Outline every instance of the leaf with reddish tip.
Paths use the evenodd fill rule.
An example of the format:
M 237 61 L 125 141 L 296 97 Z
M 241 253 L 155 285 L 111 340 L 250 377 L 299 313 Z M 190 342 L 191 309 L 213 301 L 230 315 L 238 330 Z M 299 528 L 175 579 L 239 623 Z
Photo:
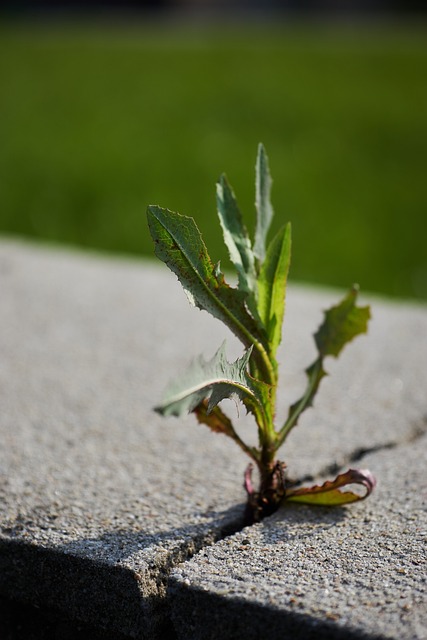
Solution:
M 247 467 L 244 474 L 244 487 L 248 496 L 252 496 L 254 493 L 254 489 L 252 481 L 253 464 L 251 462 Z
M 199 424 L 204 424 L 210 428 L 213 432 L 226 435 L 235 441 L 241 449 L 255 461 L 259 461 L 259 455 L 257 449 L 249 446 L 245 444 L 236 432 L 231 421 L 224 413 L 219 406 L 216 406 L 209 411 L 209 402 L 205 399 L 198 405 L 193 410 Z
M 220 433 L 233 437 L 234 435 L 234 429 L 231 421 L 222 411 L 219 406 L 214 407 L 209 413 L 209 402 L 205 399 L 193 409 L 193 411 L 199 423 L 207 425 L 213 432 Z
M 324 484 L 306 488 L 292 489 L 287 489 L 285 500 L 295 502 L 325 506 L 333 506 L 342 505 L 362 500 L 369 496 L 376 484 L 376 480 L 369 470 L 350 469 L 346 472 L 339 475 L 332 481 L 326 481 Z M 359 484 L 364 486 L 366 490 L 365 494 L 361 495 L 351 491 L 340 491 L 340 488 L 351 484 Z

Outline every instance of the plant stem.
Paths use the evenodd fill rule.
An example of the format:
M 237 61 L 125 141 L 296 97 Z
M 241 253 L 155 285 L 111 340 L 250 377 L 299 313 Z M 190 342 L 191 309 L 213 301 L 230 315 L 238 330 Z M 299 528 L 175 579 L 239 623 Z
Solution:
M 272 514 L 276 511 L 284 497 L 286 492 L 285 479 L 285 464 L 273 459 L 267 463 L 259 462 L 258 467 L 260 475 L 260 485 L 258 491 L 254 491 L 251 478 L 253 467 L 250 463 L 245 473 L 245 478 L 244 485 L 248 495 L 248 499 L 245 519 L 247 524 L 251 524 L 255 522 L 259 522 L 265 517 Z
M 277 381 L 277 376 L 272 362 L 267 352 L 261 342 L 255 341 L 251 344 L 253 344 L 255 351 L 254 356 L 257 360 L 257 367 L 262 375 L 260 377 L 261 380 L 275 388 Z
M 301 413 L 312 404 L 313 398 L 318 388 L 320 381 L 325 374 L 323 367 L 323 358 L 319 357 L 314 362 L 306 371 L 309 377 L 309 380 L 304 394 L 290 409 L 288 418 L 283 426 L 277 435 L 277 449 L 282 445 L 291 429 L 295 426 Z

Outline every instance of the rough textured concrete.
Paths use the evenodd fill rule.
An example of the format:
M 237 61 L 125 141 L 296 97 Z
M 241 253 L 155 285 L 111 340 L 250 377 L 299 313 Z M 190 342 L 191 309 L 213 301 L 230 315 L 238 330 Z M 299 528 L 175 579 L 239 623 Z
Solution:
M 368 337 L 360 339 L 347 349 L 338 362 L 330 361 L 327 368 L 334 374 L 323 385 L 315 404 L 291 437 L 289 452 L 290 467 L 309 474 L 312 463 L 314 475 L 333 459 L 338 467 L 345 464 L 370 468 L 378 478 L 378 488 L 366 502 L 339 509 L 326 509 L 287 505 L 276 515 L 201 552 L 186 564 L 172 572 L 169 586 L 176 627 L 181 638 L 317 638 L 366 638 L 421 639 L 427 637 L 425 542 L 427 533 L 426 503 L 427 429 L 426 369 L 427 359 L 427 309 L 393 305 L 378 300 L 373 302 L 373 319 Z M 298 325 L 291 295 L 288 306 L 289 335 Z M 291 352 L 292 363 L 299 359 L 299 353 Z M 305 325 L 306 316 L 300 315 L 300 322 Z
M 213 546 L 205 549 L 172 573 L 170 587 L 175 622 L 180 638 L 207 639 L 275 639 L 386 638 L 413 640 L 427 638 L 426 565 L 425 548 L 427 532 L 426 501 L 427 435 L 416 442 L 368 455 L 363 461 L 379 478 L 378 490 L 365 502 L 339 509 L 326 509 L 290 504 L 259 525 L 249 527 Z
M 72 617 L 118 631 L 150 637 L 163 630 L 165 582 L 169 566 L 230 529 L 240 525 L 243 499 L 241 480 L 244 462 L 228 443 L 190 420 L 162 419 L 151 411 L 169 377 L 177 373 L 211 333 L 217 345 L 225 335 L 206 314 L 193 313 L 170 274 L 148 263 L 115 261 L 3 242 L 0 249 L 0 439 L 0 592 L 41 606 L 57 607 Z
M 141 638 L 172 635 L 164 596 L 170 569 L 207 544 L 240 527 L 244 496 L 240 481 L 247 460 L 233 444 L 195 424 L 192 416 L 182 420 L 160 418 L 150 410 L 167 382 L 199 351 L 210 357 L 226 336 L 230 358 L 241 354 L 241 347 L 216 320 L 189 307 L 175 277 L 160 265 L 54 251 L 4 241 L 0 242 L 0 432 L 2 443 L 0 454 L 0 592 L 42 607 L 55 607 L 70 618 Z M 410 442 L 425 428 L 425 387 L 422 383 L 427 357 L 427 315 L 424 307 L 374 301 L 374 318 L 369 333 L 349 346 L 338 361 L 327 362 L 331 377 L 324 381 L 314 408 L 307 411 L 282 453 L 293 476 L 316 475 L 328 466 L 360 458 L 361 449 Z M 287 403 L 299 397 L 305 382 L 303 370 L 315 356 L 311 335 L 322 319 L 321 310 L 338 300 L 340 294 L 326 290 L 289 288 L 285 340 L 280 355 L 284 391 L 278 413 L 285 416 Z M 190 596 L 183 576 L 175 578 L 176 598 Z M 241 416 L 242 429 L 255 436 L 255 429 Z M 235 605 L 221 596 L 218 611 Z M 270 615 L 261 597 L 258 606 Z M 406 470 L 395 459 L 400 475 Z

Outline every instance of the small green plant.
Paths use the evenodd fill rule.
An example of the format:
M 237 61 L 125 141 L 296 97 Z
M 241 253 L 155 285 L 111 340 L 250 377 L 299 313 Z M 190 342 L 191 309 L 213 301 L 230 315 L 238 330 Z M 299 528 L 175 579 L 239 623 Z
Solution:
M 211 261 L 200 233 L 193 219 L 157 206 L 149 206 L 147 212 L 149 228 L 155 244 L 155 253 L 178 277 L 190 302 L 225 323 L 243 344 L 245 349 L 244 354 L 233 363 L 227 362 L 224 343 L 209 362 L 200 357 L 169 388 L 161 405 L 155 408 L 160 414 L 179 416 L 192 411 L 199 422 L 206 425 L 213 431 L 229 436 L 252 460 L 245 472 L 244 484 L 247 494 L 247 522 L 255 522 L 274 512 L 284 500 L 323 505 L 341 505 L 362 499 L 371 493 L 376 482 L 369 471 L 350 470 L 319 486 L 301 487 L 287 480 L 284 463 L 276 459 L 276 454 L 304 411 L 311 405 L 325 372 L 324 359 L 328 356 L 337 357 L 344 346 L 358 334 L 366 332 L 370 313 L 369 307 L 356 307 L 357 287 L 353 287 L 340 303 L 327 311 L 322 324 L 314 336 L 318 356 L 306 370 L 307 384 L 304 394 L 291 407 L 282 425 L 276 426 L 275 409 L 278 386 L 278 366 L 276 354 L 281 338 L 287 280 L 291 251 L 291 228 L 288 222 L 267 245 L 267 237 L 273 215 L 270 199 L 271 181 L 267 156 L 263 146 L 259 145 L 256 164 L 256 225 L 254 243 L 245 228 L 232 188 L 223 174 L 217 184 L 217 208 L 225 242 L 238 277 L 237 287 L 227 285 L 219 264 Z M 257 425 L 259 442 L 257 447 L 250 446 L 240 437 L 232 423 L 218 403 L 230 397 L 238 398 L 254 417 Z M 351 483 L 365 486 L 365 495 L 339 489 Z M 254 463 L 259 471 L 259 485 L 255 490 L 252 481 Z

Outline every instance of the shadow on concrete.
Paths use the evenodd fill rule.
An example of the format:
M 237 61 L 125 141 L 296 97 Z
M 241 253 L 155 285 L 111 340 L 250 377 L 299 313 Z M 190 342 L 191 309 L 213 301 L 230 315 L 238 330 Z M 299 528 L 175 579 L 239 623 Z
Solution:
M 170 640 L 176 637 L 171 624 L 168 603 L 165 597 L 167 579 L 171 567 L 189 558 L 201 548 L 240 529 L 242 525 L 244 505 L 237 505 L 223 512 L 211 514 L 211 522 L 195 525 L 187 525 L 153 535 L 146 535 L 143 530 L 122 530 L 100 532 L 100 536 L 77 540 L 61 545 L 41 546 L 13 536 L 0 538 L 0 593 L 13 600 L 3 600 L 3 609 L 0 608 L 0 637 L 15 640 L 34 638 L 89 638 L 109 640 L 124 637 Z M 33 619 L 33 631 L 29 634 L 26 622 Z M 7 608 L 11 613 L 7 618 L 3 614 Z M 142 551 L 143 556 L 138 566 L 138 556 Z M 36 627 L 40 627 L 39 635 L 30 635 L 36 633 Z M 97 629 L 98 637 L 92 630 Z
M 196 640 L 279 640 L 286 638 L 290 640 L 369 640 L 390 640 L 383 635 L 367 635 L 332 621 L 315 619 L 305 614 L 275 608 L 236 598 L 226 598 L 211 592 L 189 587 L 184 589 L 181 584 L 175 584 L 172 579 L 169 589 L 169 594 L 172 601 L 172 618 L 180 637 Z
M 125 640 L 129 637 L 119 633 L 105 631 L 87 624 L 77 622 L 69 619 L 56 609 L 42 608 L 0 596 L 0 639 L 5 640 Z
M 7 595 L 0 599 L 0 637 L 5 640 L 90 640 L 120 640 L 127 638 L 172 640 L 177 637 L 171 620 L 170 601 L 166 596 L 171 568 L 187 560 L 202 548 L 238 531 L 243 527 L 244 505 L 236 505 L 225 511 L 210 513 L 211 521 L 207 523 L 180 527 L 149 535 L 140 530 L 101 531 L 100 536 L 75 540 L 67 544 L 43 547 L 12 537 L 0 539 L 0 592 Z M 332 527 L 346 516 L 346 508 L 323 508 L 300 505 L 285 505 L 273 517 L 264 519 L 266 543 L 270 521 L 277 535 L 277 521 L 283 521 L 283 537 L 288 536 L 286 522 L 309 522 L 317 526 L 306 535 L 314 535 L 319 528 Z M 191 594 L 185 589 L 186 609 L 193 599 L 197 598 L 197 610 L 201 605 L 201 600 L 208 598 L 209 608 L 218 607 L 218 616 L 223 607 L 232 608 L 237 616 L 237 603 L 223 603 L 221 599 L 197 593 Z M 243 602 L 238 616 L 246 620 L 252 605 Z M 171 594 L 180 601 L 183 588 L 172 587 Z M 261 622 L 265 613 L 254 606 L 253 616 Z M 283 630 L 282 613 L 277 613 L 279 628 Z M 175 601 L 172 609 L 177 610 Z

